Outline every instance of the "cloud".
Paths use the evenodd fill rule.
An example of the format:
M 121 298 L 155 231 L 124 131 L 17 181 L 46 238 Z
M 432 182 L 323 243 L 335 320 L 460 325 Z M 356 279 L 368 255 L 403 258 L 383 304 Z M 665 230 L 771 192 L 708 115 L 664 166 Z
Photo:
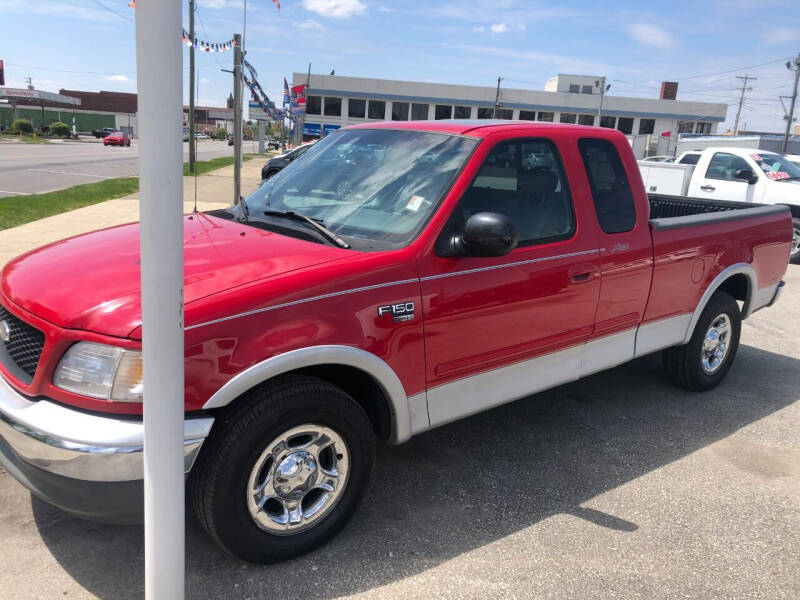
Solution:
M 129 83 L 133 80 L 127 76 L 122 74 L 113 75 L 104 77 L 105 80 L 114 82 L 123 83 Z
M 499 23 L 497 24 L 493 24 L 490 28 L 493 33 L 502 33 L 507 31 L 508 29 L 507 25 L 504 23 Z
M 486 29 L 486 27 L 482 25 L 480 26 L 473 27 L 473 31 L 478 32 L 484 32 Z
M 28 16 L 34 14 L 49 15 L 58 15 L 63 18 L 93 21 L 111 21 L 118 18 L 110 12 L 69 2 L 43 2 L 31 0 L 0 0 L 0 14 L 18 13 Z
M 201 77 L 199 81 L 201 83 L 206 84 L 211 83 L 211 80 L 207 78 L 203 77 Z
M 776 45 L 790 43 L 800 40 L 800 29 L 782 28 L 777 28 L 767 32 L 763 37 L 764 43 L 772 45 Z
M 340 18 L 348 18 L 354 15 L 365 13 L 366 5 L 360 0 L 302 0 L 302 4 L 305 9 L 321 15 L 325 17 Z
M 310 19 L 303 21 L 294 23 L 294 25 L 298 27 L 303 29 L 316 30 L 323 29 L 322 25 L 318 22 Z
M 548 53 L 543 53 L 532 51 L 520 51 L 516 49 L 485 45 L 463 44 L 440 44 L 439 46 L 452 49 L 461 52 L 467 52 L 475 54 L 481 57 L 497 57 L 505 59 L 509 64 L 520 64 L 530 68 L 530 63 L 539 63 L 547 66 L 547 68 L 556 72 L 605 73 L 610 69 L 607 65 L 580 58 Z
M 670 34 L 661 28 L 655 25 L 643 24 L 639 23 L 628 26 L 628 32 L 635 40 L 641 44 L 664 48 L 670 47 L 675 45 L 675 40 Z

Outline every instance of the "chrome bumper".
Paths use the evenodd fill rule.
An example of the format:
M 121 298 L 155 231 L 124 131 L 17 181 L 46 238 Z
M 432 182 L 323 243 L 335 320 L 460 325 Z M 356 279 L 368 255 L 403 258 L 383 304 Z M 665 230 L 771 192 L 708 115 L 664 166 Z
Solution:
M 46 400 L 31 401 L 18 393 L 0 376 L 0 439 L 24 462 L 43 471 L 77 480 L 97 482 L 123 482 L 143 479 L 143 449 L 144 432 L 142 421 L 94 415 L 70 409 Z M 184 425 L 184 455 L 185 473 L 190 470 L 202 444 L 209 433 L 215 419 L 209 418 L 186 419 Z

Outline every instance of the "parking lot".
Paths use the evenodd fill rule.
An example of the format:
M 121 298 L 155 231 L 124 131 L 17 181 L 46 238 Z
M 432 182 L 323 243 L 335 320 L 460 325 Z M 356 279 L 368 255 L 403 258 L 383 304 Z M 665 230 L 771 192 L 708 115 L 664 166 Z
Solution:
M 202 531 L 190 511 L 187 515 L 187 598 L 800 598 L 800 580 L 796 557 L 800 541 L 800 448 L 797 438 L 800 404 L 800 346 L 795 329 L 800 313 L 800 268 L 790 266 L 786 291 L 778 305 L 745 321 L 738 358 L 726 381 L 712 393 L 692 394 L 671 386 L 663 375 L 657 355 L 426 433 L 399 447 L 380 447 L 370 492 L 349 528 L 321 550 L 296 560 L 267 567 L 245 564 L 223 553 Z M 0 479 L 0 598 L 140 598 L 143 593 L 143 528 L 106 526 L 71 517 L 34 498 L 4 472 Z

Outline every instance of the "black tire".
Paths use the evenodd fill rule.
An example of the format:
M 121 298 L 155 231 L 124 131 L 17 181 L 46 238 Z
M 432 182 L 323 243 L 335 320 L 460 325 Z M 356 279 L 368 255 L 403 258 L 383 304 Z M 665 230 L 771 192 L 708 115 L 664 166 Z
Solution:
M 790 254 L 790 264 L 800 264 L 800 218 L 792 218 L 793 226 L 793 235 L 792 248 Z
M 714 388 L 725 378 L 735 359 L 739 344 L 741 329 L 741 314 L 736 300 L 727 292 L 716 292 L 711 298 L 698 320 L 691 338 L 688 344 L 663 350 L 662 359 L 664 369 L 669 378 L 679 386 L 692 391 L 705 391 Z M 727 339 L 727 350 L 718 367 L 712 372 L 707 372 L 703 366 L 704 344 L 707 333 L 712 325 L 722 315 L 727 315 L 730 325 L 730 333 Z
M 375 439 L 369 419 L 359 404 L 341 389 L 315 377 L 292 375 L 283 377 L 251 391 L 237 401 L 235 406 L 217 420 L 190 475 L 189 492 L 195 512 L 206 531 L 228 552 L 247 561 L 263 564 L 285 560 L 318 548 L 337 534 L 351 518 L 365 493 L 374 459 Z M 291 428 L 308 423 L 317 423 L 333 429 L 346 442 L 350 466 L 344 489 L 330 511 L 309 528 L 290 535 L 276 535 L 259 526 L 251 516 L 247 506 L 247 487 L 250 474 L 266 446 Z

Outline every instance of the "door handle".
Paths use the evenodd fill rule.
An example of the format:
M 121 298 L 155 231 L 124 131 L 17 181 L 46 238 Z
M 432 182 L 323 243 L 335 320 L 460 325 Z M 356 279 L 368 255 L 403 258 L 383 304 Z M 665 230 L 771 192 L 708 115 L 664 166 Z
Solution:
M 597 272 L 597 268 L 592 265 L 582 265 L 572 268 L 569 273 L 571 281 L 574 283 L 584 283 L 592 280 Z
M 710 185 L 704 185 L 699 187 L 699 189 L 710 192 L 715 191 L 715 187 Z

